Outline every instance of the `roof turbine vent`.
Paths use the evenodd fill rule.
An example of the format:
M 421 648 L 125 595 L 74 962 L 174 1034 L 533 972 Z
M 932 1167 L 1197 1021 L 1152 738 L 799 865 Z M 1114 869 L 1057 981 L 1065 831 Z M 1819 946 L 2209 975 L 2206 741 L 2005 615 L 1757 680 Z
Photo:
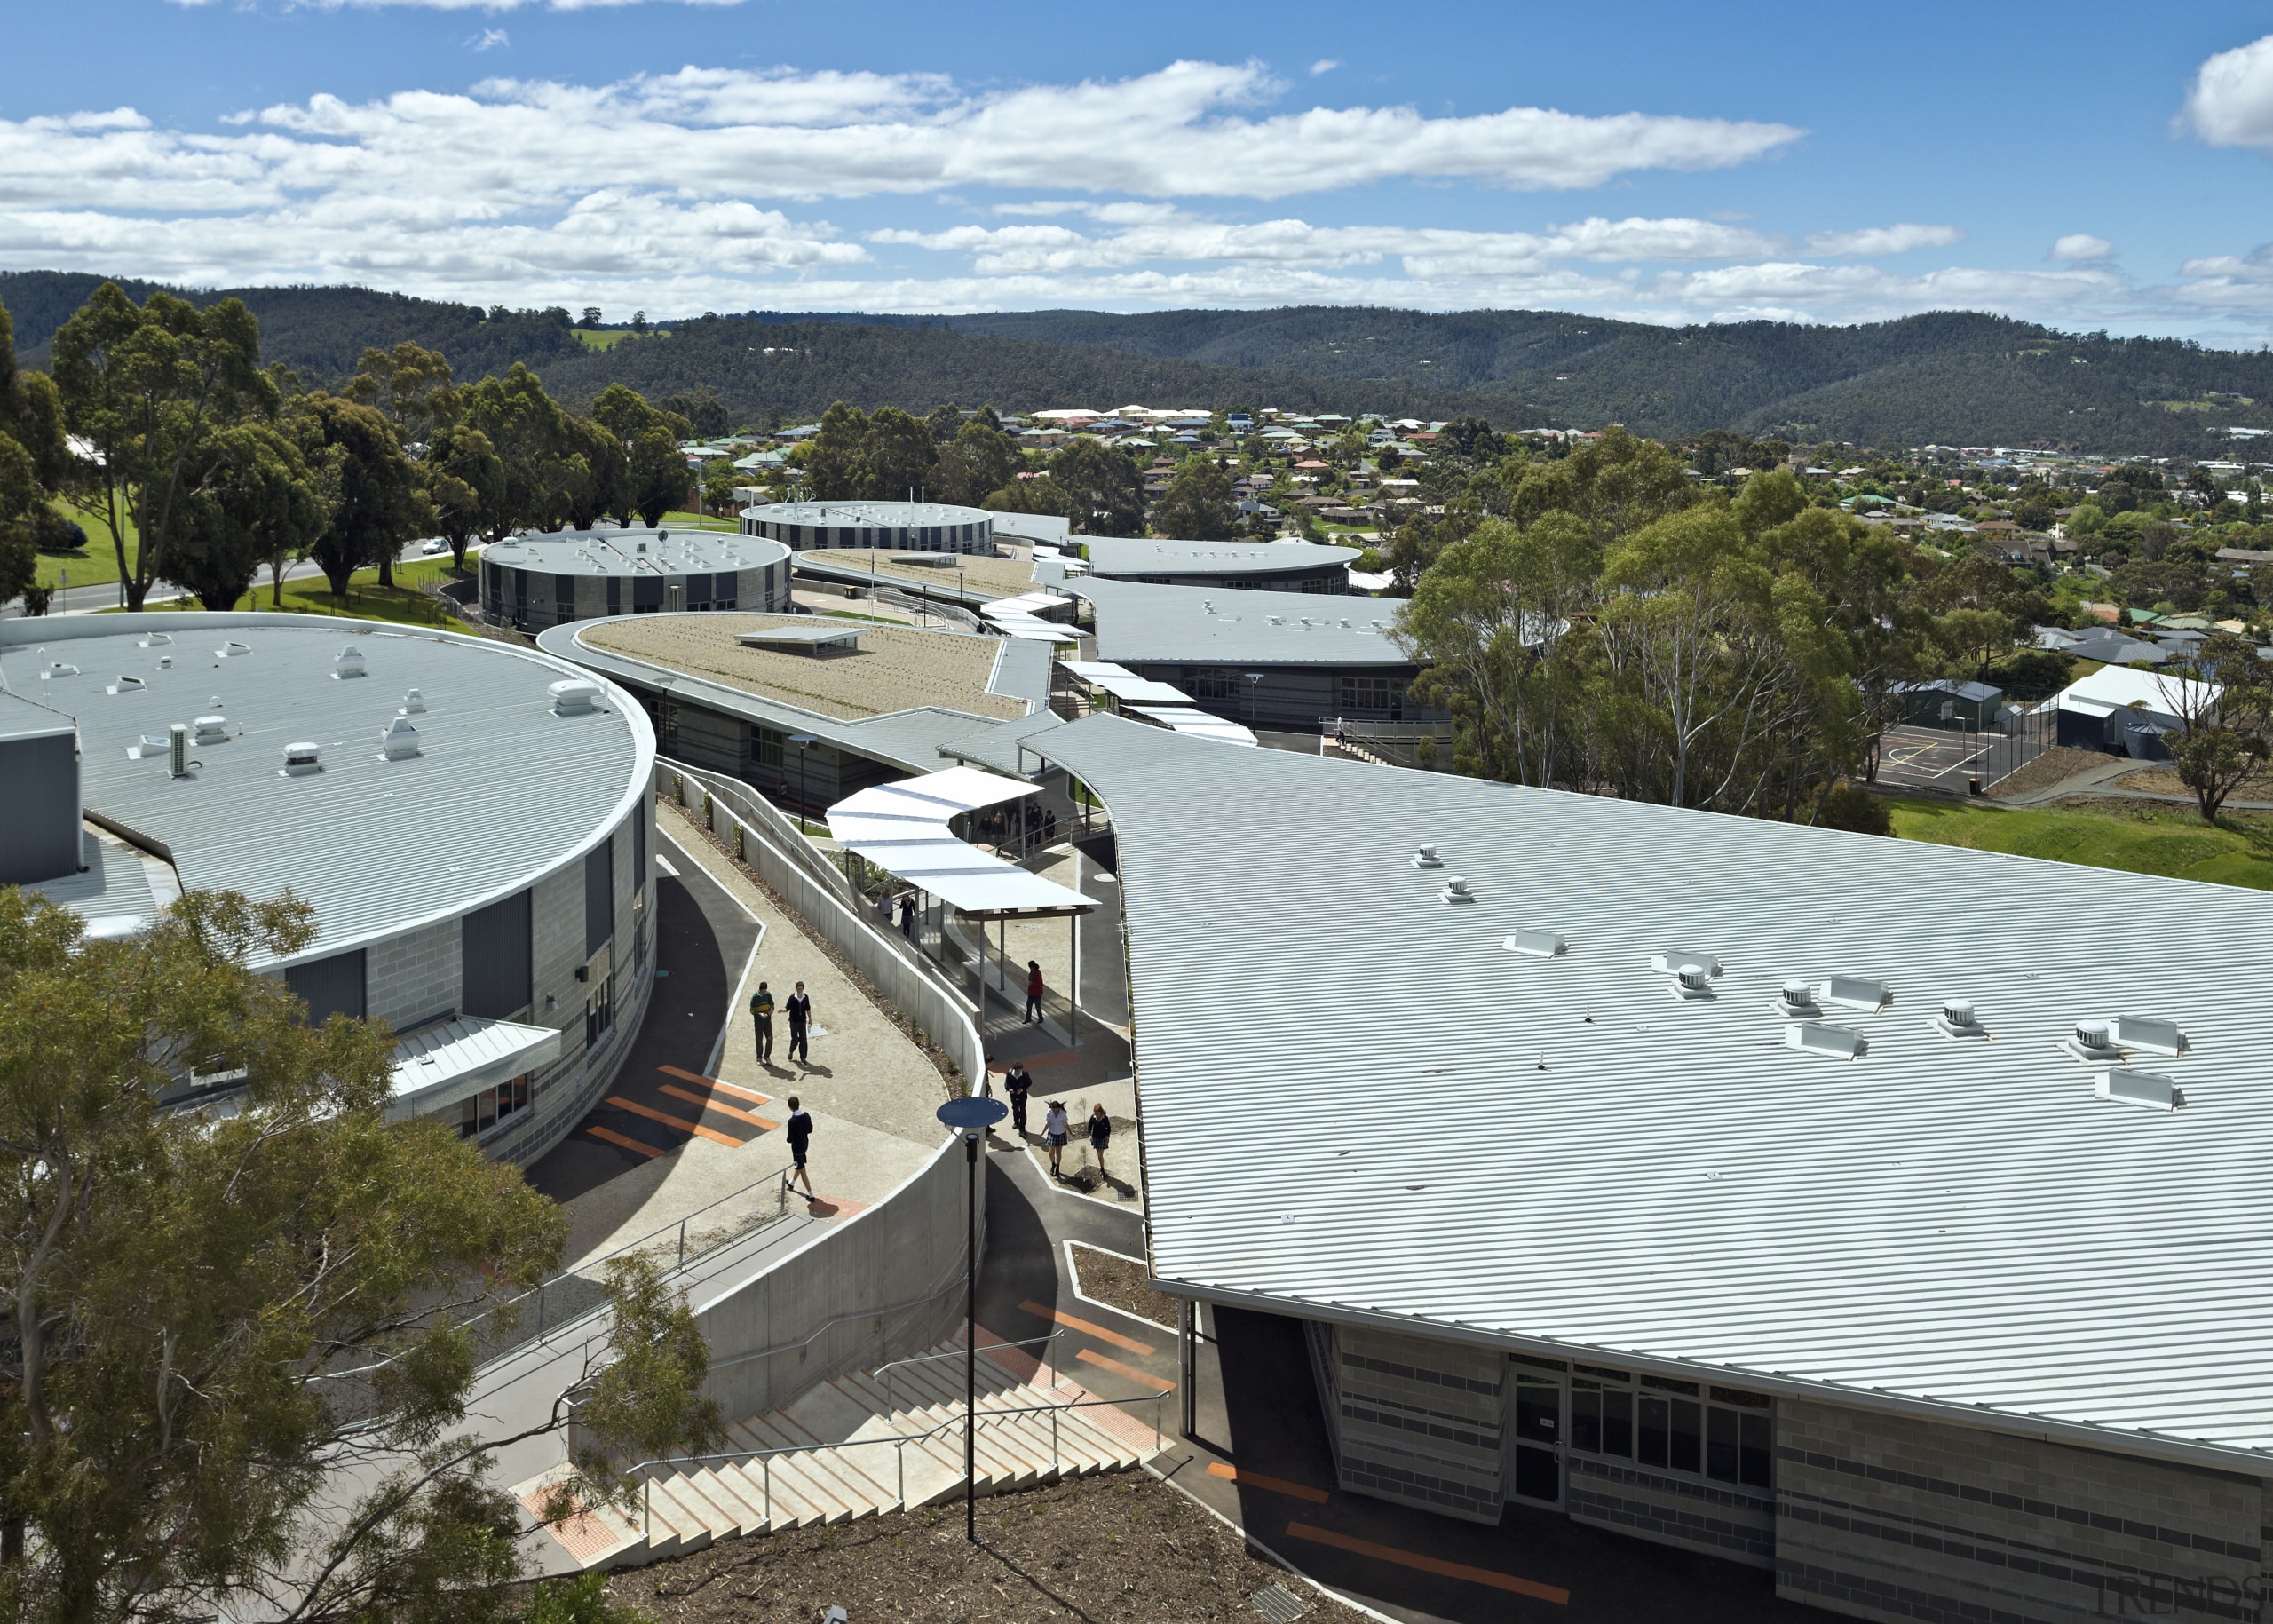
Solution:
M 1464 876 L 1453 875 L 1448 877 L 1441 893 L 1442 899 L 1445 903 L 1455 905 L 1474 903 L 1477 899 Z
M 2086 1060 L 2104 1060 L 2121 1058 L 2121 1051 L 2114 1041 L 2112 1022 L 2105 1019 L 2086 1019 L 2076 1022 L 2071 1037 L 2063 1042 L 2061 1047 L 2075 1058 Z
M 335 660 L 334 678 L 339 680 L 357 678 L 365 675 L 364 657 L 360 650 L 351 646 L 343 648 Z
M 1961 998 L 1951 998 L 1944 1001 L 1941 1011 L 1934 1019 L 1935 1026 L 1946 1035 L 1954 1038 L 1987 1037 L 1986 1029 L 1980 1025 L 1972 1001 Z
M 319 745 L 313 741 L 297 741 L 286 745 L 283 752 L 284 766 L 280 770 L 279 776 L 303 776 L 317 773 L 322 770 L 319 759 Z
M 1432 842 L 1424 842 L 1418 844 L 1411 861 L 1412 867 L 1421 869 L 1440 868 L 1445 865 L 1437 844 Z
M 596 707 L 600 691 L 596 684 L 579 678 L 566 678 L 550 685 L 548 689 L 556 715 L 566 716 L 590 714 Z
M 1681 961 L 1673 965 L 1674 980 L 1668 990 L 1675 998 L 1684 1001 L 1709 1000 L 1715 996 L 1711 987 L 1712 971 L 1706 963 L 1693 961 Z
M 409 715 L 424 714 L 426 709 L 420 688 L 413 687 L 406 692 L 403 706 L 403 714 Z
M 403 760 L 416 757 L 420 752 L 417 731 L 404 714 L 399 714 L 382 728 L 380 759 L 390 761 Z
M 1776 1007 L 1779 1012 L 1788 1017 L 1810 1018 L 1821 1013 L 1813 994 L 1812 984 L 1803 979 L 1792 979 L 1784 983 Z
M 218 714 L 209 714 L 194 717 L 195 743 L 202 744 L 226 741 L 229 736 L 226 717 Z

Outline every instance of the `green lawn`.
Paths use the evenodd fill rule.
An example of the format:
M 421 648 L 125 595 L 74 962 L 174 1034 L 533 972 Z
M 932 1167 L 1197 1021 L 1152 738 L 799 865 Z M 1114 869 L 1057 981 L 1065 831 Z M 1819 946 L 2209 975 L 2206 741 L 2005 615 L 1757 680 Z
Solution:
M 419 589 L 421 583 L 450 578 L 452 560 L 446 555 L 397 566 L 393 573 L 397 585 L 380 589 L 376 569 L 360 571 L 351 579 L 350 592 L 345 599 L 334 596 L 321 577 L 286 581 L 282 592 L 283 612 L 364 619 L 446 630 L 466 630 L 436 601 Z M 234 606 L 239 611 L 257 606 L 265 613 L 276 607 L 273 588 L 265 574 L 252 594 Z M 152 609 L 193 610 L 199 607 L 194 599 L 151 605 Z
M 60 587 L 67 574 L 71 585 L 79 586 L 118 581 L 120 574 L 115 550 L 105 526 L 59 500 L 52 504 L 57 512 L 79 525 L 88 538 L 84 551 L 75 555 L 41 553 L 36 558 L 36 585 Z M 130 562 L 137 556 L 138 538 L 130 521 L 126 541 Z
M 595 330 L 578 328 L 574 330 L 579 340 L 588 348 L 595 351 L 605 352 L 625 341 L 640 336 L 628 329 Z M 667 329 L 651 329 L 651 337 L 669 337 Z
M 739 530 L 738 517 L 723 517 L 707 512 L 699 519 L 693 511 L 672 511 L 666 514 L 661 521 L 662 528 L 680 527 L 734 532 Z
M 1893 800 L 1889 808 L 1897 837 L 2066 861 L 2071 863 L 2273 891 L 2273 820 L 2236 815 L 2206 826 L 2189 806 L 2167 803 L 2118 804 L 2103 808 L 2002 808 L 1928 800 Z M 2079 876 L 2079 901 L 2088 899 L 2088 880 Z

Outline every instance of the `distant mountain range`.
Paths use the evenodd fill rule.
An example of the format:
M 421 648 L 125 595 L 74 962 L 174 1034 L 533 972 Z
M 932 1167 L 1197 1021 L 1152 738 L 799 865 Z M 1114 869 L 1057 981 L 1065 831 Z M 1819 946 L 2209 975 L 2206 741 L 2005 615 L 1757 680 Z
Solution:
M 321 384 L 348 375 L 363 348 L 411 339 L 447 354 L 461 378 L 527 362 L 564 400 L 583 401 L 615 380 L 653 395 L 713 389 L 739 422 L 804 421 L 836 399 L 922 410 L 946 400 L 1013 409 L 1121 404 L 1249 405 L 1445 417 L 1479 413 L 1501 427 L 1596 426 L 1613 421 L 1660 438 L 1717 428 L 1804 441 L 2025 445 L 2123 454 L 2214 456 L 2232 448 L 2225 426 L 2273 427 L 2273 353 L 2210 351 L 2187 341 L 2079 336 L 1989 314 L 1944 312 L 1849 329 L 1762 322 L 1672 329 L 1557 313 L 1485 311 L 1445 314 L 1346 306 L 1118 314 L 1069 310 L 938 317 L 764 312 L 668 322 L 669 337 L 607 331 L 598 350 L 556 310 L 507 313 L 340 286 L 186 291 L 199 303 L 237 296 L 261 319 L 265 353 Z M 52 333 L 100 280 L 89 274 L 0 272 L 0 298 L 14 317 L 19 355 L 41 365 Z M 138 299 L 153 285 L 121 279 Z

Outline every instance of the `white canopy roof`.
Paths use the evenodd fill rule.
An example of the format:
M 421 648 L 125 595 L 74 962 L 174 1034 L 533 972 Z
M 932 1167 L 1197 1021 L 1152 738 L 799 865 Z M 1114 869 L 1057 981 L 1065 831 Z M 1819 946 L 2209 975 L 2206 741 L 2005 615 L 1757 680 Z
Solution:
M 864 789 L 831 807 L 826 814 L 832 836 L 842 846 L 966 913 L 1066 912 L 1096 907 L 1097 902 L 955 839 L 947 823 L 954 815 L 1037 794 L 1039 786 L 967 767 L 957 767 L 897 783 Z
M 2127 667 L 2103 666 L 2063 689 L 2056 698 L 2059 709 L 2103 717 L 2135 705 L 2149 712 L 2166 716 L 2182 716 L 2186 708 L 2216 699 L 2216 685 L 2184 677 Z
M 1242 725 L 1224 719 L 1191 707 L 1136 704 L 1128 708 L 1142 716 L 1152 718 L 1174 732 L 1252 747 L 1259 742 L 1253 732 Z
M 1061 663 L 1075 677 L 1125 702 L 1188 707 L 1192 703 L 1191 696 L 1169 684 L 1142 677 L 1113 662 L 1069 661 Z

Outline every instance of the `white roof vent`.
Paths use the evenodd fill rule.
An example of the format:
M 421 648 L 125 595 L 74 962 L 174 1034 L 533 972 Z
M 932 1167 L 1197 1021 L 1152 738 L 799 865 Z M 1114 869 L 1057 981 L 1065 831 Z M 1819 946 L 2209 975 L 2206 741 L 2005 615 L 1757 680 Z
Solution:
M 1463 876 L 1453 875 L 1448 877 L 1441 893 L 1442 899 L 1447 904 L 1467 904 L 1475 902 L 1477 899 L 1469 888 L 1468 880 Z
M 1508 951 L 1540 958 L 1553 958 L 1565 952 L 1566 941 L 1561 934 L 1543 931 L 1520 929 L 1503 939 L 1503 948 Z
M 127 749 L 129 759 L 142 759 L 154 757 L 165 754 L 170 749 L 170 736 L 146 733 L 139 735 L 136 743 Z
M 284 765 L 279 776 L 303 776 L 321 772 L 318 744 L 313 741 L 297 741 L 287 745 L 283 750 Z
M 1411 861 L 1413 867 L 1422 869 L 1439 868 L 1445 864 L 1435 842 L 1424 842 L 1418 844 Z
M 2122 1069 L 2111 1069 L 2097 1073 L 2093 1079 L 2095 1097 L 2166 1111 L 2181 1110 L 2186 1103 L 2182 1092 L 2168 1076 Z
M 2071 1038 L 2063 1041 L 2061 1047 L 2075 1058 L 2086 1060 L 2101 1060 L 2120 1058 L 2121 1052 L 2114 1042 L 2111 1022 L 2104 1019 L 2087 1019 L 2077 1021 Z
M 236 640 L 230 640 L 215 651 L 217 658 L 226 659 L 248 655 L 253 651 L 249 644 Z
M 1813 995 L 1812 984 L 1803 979 L 1793 979 L 1784 983 L 1776 1007 L 1779 1012 L 1788 1017 L 1810 1018 L 1822 1013 Z
M 159 667 L 162 670 L 173 669 L 173 655 L 163 655 L 159 661 Z
M 365 675 L 364 657 L 359 649 L 350 646 L 343 649 L 335 659 L 334 679 L 349 679 L 360 677 Z
M 1892 1001 L 1892 989 L 1881 981 L 1851 977 L 1834 976 L 1817 984 L 1815 993 L 1818 1000 L 1835 1005 L 1875 1012 Z
M 407 715 L 424 714 L 426 710 L 420 688 L 412 687 L 406 692 L 402 712 Z
M 2187 1037 L 2174 1022 L 2126 1016 L 2116 1018 L 2111 1024 L 2111 1035 L 2118 1045 L 2172 1057 L 2182 1056 L 2189 1050 Z
M 1708 1000 L 1714 997 L 1711 986 L 1713 971 L 1707 963 L 1694 960 L 1675 959 L 1669 965 L 1674 979 L 1668 990 L 1675 998 L 1685 1001 Z
M 601 692 L 596 684 L 579 678 L 566 678 L 550 685 L 548 692 L 551 698 L 556 714 L 566 716 L 587 714 L 594 710 Z
M 145 690 L 148 685 L 146 680 L 139 677 L 121 674 L 113 684 L 107 686 L 106 693 L 112 695 L 134 693 Z
M 1717 978 L 1723 970 L 1716 956 L 1707 953 L 1667 951 L 1654 955 L 1651 961 L 1652 968 L 1662 974 L 1675 974 L 1683 964 L 1701 965 L 1710 976 Z
M 76 666 L 55 660 L 40 671 L 40 679 L 44 681 L 80 675 L 80 669 Z
M 174 640 L 170 634 L 153 631 L 138 639 L 138 646 L 144 648 L 166 646 L 170 646 Z
M 1852 1060 L 1865 1051 L 1866 1045 L 1861 1034 L 1849 1029 L 1819 1022 L 1808 1021 L 1787 1024 L 1785 1030 L 1785 1045 L 1789 1049 L 1825 1058 Z
M 202 744 L 225 741 L 229 736 L 226 717 L 216 714 L 210 714 L 194 718 L 194 741 Z
M 420 754 L 417 731 L 406 716 L 399 714 L 383 728 L 380 736 L 381 748 L 380 759 L 391 761 L 407 759 Z
M 1934 1025 L 1946 1035 L 1954 1038 L 1987 1037 L 1986 1029 L 1980 1025 L 1972 1001 L 1961 998 L 1951 998 L 1944 1001 L 1940 1013 L 1934 1018 Z

